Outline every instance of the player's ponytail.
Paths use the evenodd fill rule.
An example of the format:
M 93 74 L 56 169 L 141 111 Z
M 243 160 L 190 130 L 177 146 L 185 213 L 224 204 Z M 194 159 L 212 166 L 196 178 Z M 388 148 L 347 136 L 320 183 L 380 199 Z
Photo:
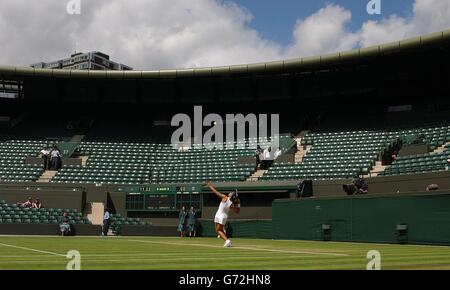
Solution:
M 232 202 L 234 203 L 239 200 L 238 195 L 238 191 L 236 190 L 233 192 L 229 193 L 228 197 L 229 197 Z

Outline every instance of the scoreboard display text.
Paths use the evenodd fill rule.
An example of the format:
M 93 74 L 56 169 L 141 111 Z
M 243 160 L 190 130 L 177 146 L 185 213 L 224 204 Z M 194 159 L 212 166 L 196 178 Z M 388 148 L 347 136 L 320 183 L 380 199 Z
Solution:
M 120 190 L 126 192 L 126 209 L 130 211 L 178 211 L 183 205 L 187 208 L 193 206 L 197 209 L 201 209 L 202 205 L 201 196 L 202 186 L 197 184 L 192 185 L 172 186 L 145 186 L 124 188 Z

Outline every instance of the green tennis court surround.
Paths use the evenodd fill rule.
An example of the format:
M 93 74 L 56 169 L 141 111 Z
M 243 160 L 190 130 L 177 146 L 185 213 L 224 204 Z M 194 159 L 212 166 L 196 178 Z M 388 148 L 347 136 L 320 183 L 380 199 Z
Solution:
M 272 220 L 229 220 L 226 227 L 227 234 L 229 237 L 248 238 L 257 238 L 268 239 L 272 238 Z M 214 222 L 211 220 L 199 220 L 200 232 L 201 236 L 206 237 L 214 237 L 218 235 L 215 232 L 214 226 Z
M 338 241 L 397 243 L 402 242 L 426 244 L 450 244 L 450 193 L 398 196 L 371 196 L 294 200 L 276 200 L 273 204 L 273 230 L 275 239 L 333 240 Z

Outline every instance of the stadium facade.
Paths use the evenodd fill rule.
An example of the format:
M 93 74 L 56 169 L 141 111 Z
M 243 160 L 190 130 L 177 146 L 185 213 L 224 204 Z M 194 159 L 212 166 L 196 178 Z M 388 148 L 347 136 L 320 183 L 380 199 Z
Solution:
M 254 64 L 173 70 L 145 71 L 78 70 L 7 67 L 0 67 L 0 84 L 20 87 L 17 98 L 0 100 L 4 141 L 2 146 L 4 170 L 0 187 L 0 197 L 7 205 L 38 194 L 50 208 L 72 208 L 83 214 L 79 220 L 87 217 L 98 203 L 107 206 L 116 214 L 121 234 L 174 235 L 179 207 L 193 205 L 201 210 L 203 235 L 213 235 L 211 222 L 218 202 L 201 184 L 209 178 L 222 190 L 239 189 L 245 209 L 239 216 L 231 216 L 235 236 L 322 239 L 326 229 L 333 228 L 332 240 L 395 242 L 399 237 L 397 225 L 405 223 L 404 204 L 398 201 L 402 197 L 429 218 L 418 220 L 408 216 L 406 223 L 413 228 L 426 229 L 430 220 L 434 221 L 433 227 L 445 231 L 450 210 L 440 208 L 436 211 L 424 200 L 448 198 L 449 181 L 447 145 L 450 140 L 450 85 L 450 30 L 377 46 L 320 56 Z M 283 157 L 265 172 L 254 171 L 253 146 L 259 140 L 243 140 L 248 148 L 241 150 L 173 152 L 166 140 L 174 130 L 168 125 L 173 115 L 179 113 L 191 114 L 194 105 L 202 105 L 205 111 L 223 116 L 227 113 L 280 114 Z M 40 147 L 50 143 L 65 148 L 62 168 L 48 176 L 41 169 L 41 160 L 37 157 Z M 364 176 L 369 186 L 369 195 L 346 197 L 341 185 L 351 183 L 354 176 Z M 305 217 L 295 214 L 296 208 L 315 216 L 311 223 L 304 222 L 302 230 L 290 236 L 283 224 Z M 447 236 L 428 238 L 425 230 L 409 231 L 408 242 L 450 244 Z M 367 210 L 367 203 L 383 208 L 382 204 L 391 202 L 392 207 L 385 219 L 378 219 Z M 300 196 L 298 184 L 311 180 L 312 188 Z M 440 191 L 431 195 L 424 190 L 431 183 L 439 184 Z M 330 214 L 313 210 L 327 207 L 327 201 L 334 200 Z M 383 233 L 375 237 L 364 232 L 371 228 L 383 229 Z M 0 225 L 0 231 L 17 232 L 19 227 Z M 351 215 L 347 215 L 348 201 L 357 205 Z M 43 109 L 42 103 L 56 104 L 50 110 Z M 30 226 L 19 218 L 23 232 Z M 397 161 L 388 160 L 395 152 L 400 157 Z M 150 221 L 154 226 L 139 225 L 140 221 Z M 358 218 L 368 222 L 361 227 Z M 263 140 L 265 147 L 270 140 Z

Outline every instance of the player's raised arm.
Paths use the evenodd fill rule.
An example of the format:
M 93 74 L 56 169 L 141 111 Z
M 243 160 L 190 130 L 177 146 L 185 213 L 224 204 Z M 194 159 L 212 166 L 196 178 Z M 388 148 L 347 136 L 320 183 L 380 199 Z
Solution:
M 216 188 L 212 185 L 211 181 L 207 181 L 206 184 L 207 187 L 210 188 L 211 191 L 217 196 L 221 199 L 227 198 L 227 196 L 223 194 L 216 190 Z

